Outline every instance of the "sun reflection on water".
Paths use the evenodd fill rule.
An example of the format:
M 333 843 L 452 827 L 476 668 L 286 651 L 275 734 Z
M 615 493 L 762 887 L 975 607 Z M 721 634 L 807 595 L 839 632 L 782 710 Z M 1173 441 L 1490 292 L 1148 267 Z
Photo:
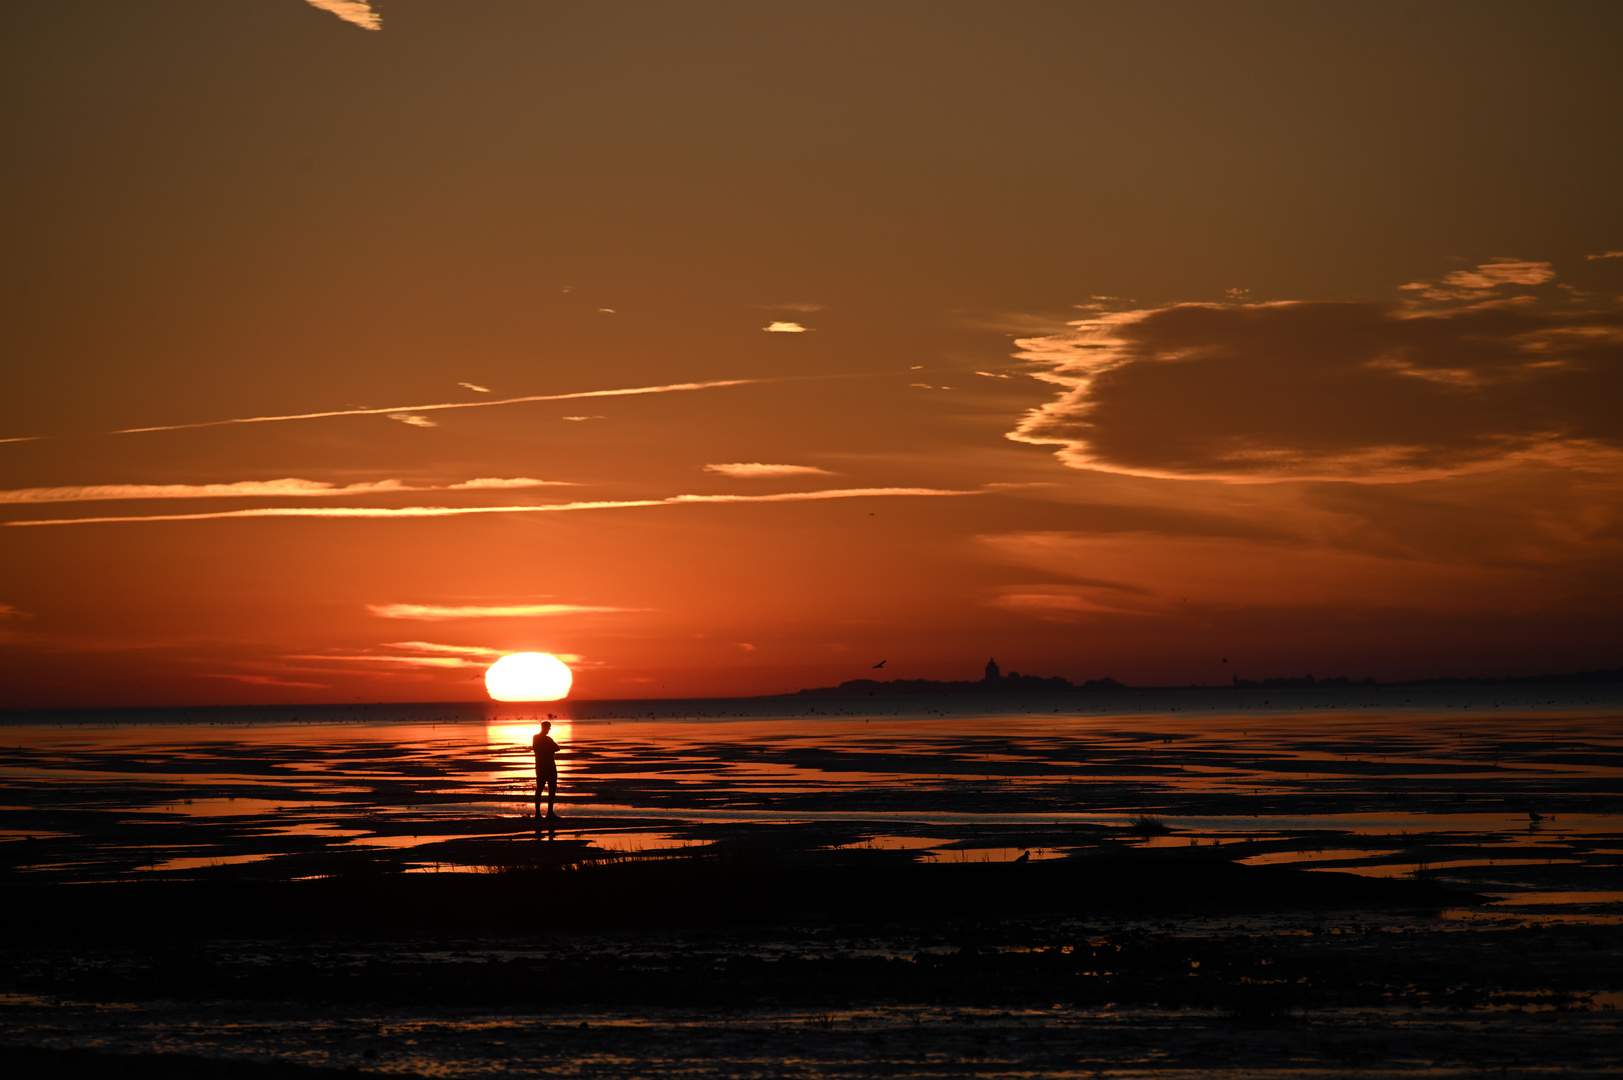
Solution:
M 533 737 L 540 732 L 542 723 L 550 721 L 552 725 L 549 735 L 567 750 L 573 734 L 573 723 L 571 719 L 536 709 L 530 703 L 520 707 L 508 706 L 493 709 L 486 717 L 486 743 L 493 751 L 509 751 L 519 749 L 526 753 L 531 751 Z

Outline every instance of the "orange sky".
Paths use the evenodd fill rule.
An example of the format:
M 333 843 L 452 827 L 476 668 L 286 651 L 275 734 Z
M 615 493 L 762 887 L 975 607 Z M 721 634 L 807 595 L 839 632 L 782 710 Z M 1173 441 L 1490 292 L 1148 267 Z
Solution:
M 478 699 L 483 666 L 506 650 L 570 657 L 579 697 L 765 694 L 870 675 L 972 679 L 989 654 L 1020 672 L 1158 684 L 1288 675 L 1525 674 L 1623 663 L 1619 562 L 1623 440 L 1623 90 L 1614 73 L 1623 10 L 1610 3 L 858 3 L 359 0 L 89 0 L 0 11 L 7 147 L 0 450 L 0 705 Z

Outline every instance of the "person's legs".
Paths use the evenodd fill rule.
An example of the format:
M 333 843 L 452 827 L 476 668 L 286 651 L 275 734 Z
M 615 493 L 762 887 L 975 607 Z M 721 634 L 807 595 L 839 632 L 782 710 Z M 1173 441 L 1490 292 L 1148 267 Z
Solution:
M 557 794 L 558 780 L 556 770 L 546 780 L 548 799 L 547 817 L 555 816 L 554 807 Z M 539 816 L 539 786 L 538 784 L 537 799 L 537 813 Z

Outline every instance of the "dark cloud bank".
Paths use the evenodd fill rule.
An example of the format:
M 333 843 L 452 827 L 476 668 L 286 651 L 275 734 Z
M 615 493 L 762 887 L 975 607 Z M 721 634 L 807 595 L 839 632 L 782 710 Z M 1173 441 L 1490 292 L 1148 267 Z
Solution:
M 1077 323 L 1075 332 L 1023 341 L 1024 356 L 1049 368 L 1039 376 L 1068 387 L 1059 399 L 1028 414 L 1011 436 L 1020 441 L 1059 445 L 1059 457 L 1075 466 L 1142 475 L 1251 481 L 1321 479 L 1374 482 L 1448 476 L 1534 459 L 1581 468 L 1615 468 L 1623 440 L 1623 310 L 1553 310 L 1524 297 L 1431 311 L 1400 303 L 1294 302 L 1248 305 L 1179 304 L 1146 311 L 1105 313 Z

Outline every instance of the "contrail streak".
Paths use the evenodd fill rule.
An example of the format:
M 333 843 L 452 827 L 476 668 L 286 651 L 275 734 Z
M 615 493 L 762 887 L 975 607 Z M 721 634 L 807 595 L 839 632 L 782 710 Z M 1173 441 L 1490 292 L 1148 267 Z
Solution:
M 437 485 L 408 485 L 397 479 L 341 485 L 295 478 L 193 485 L 123 484 L 0 490 L 0 504 L 27 504 L 51 502 L 112 501 L 162 499 L 275 497 L 327 497 L 369 494 L 392 494 L 429 491 L 506 489 L 551 486 L 577 486 L 565 481 L 547 481 L 530 478 L 487 478 Z
M 127 434 L 183 430 L 219 426 L 352 416 L 478 408 L 520 403 L 641 395 L 707 389 L 772 381 L 765 379 L 737 379 L 683 383 L 609 390 L 588 391 L 549 395 L 538 395 L 483 401 L 352 409 L 244 418 L 116 430 L 108 434 Z
M 443 517 L 479 514 L 538 513 L 668 506 L 709 503 L 791 502 L 864 497 L 947 496 L 975 495 L 978 491 L 903 487 L 834 489 L 761 495 L 681 495 L 658 499 L 574 502 L 553 504 L 464 507 L 414 507 L 392 508 L 340 507 L 272 507 L 187 514 L 94 517 L 11 521 L 4 523 L 7 527 L 165 521 L 187 521 L 236 518 L 297 517 L 392 519 Z

